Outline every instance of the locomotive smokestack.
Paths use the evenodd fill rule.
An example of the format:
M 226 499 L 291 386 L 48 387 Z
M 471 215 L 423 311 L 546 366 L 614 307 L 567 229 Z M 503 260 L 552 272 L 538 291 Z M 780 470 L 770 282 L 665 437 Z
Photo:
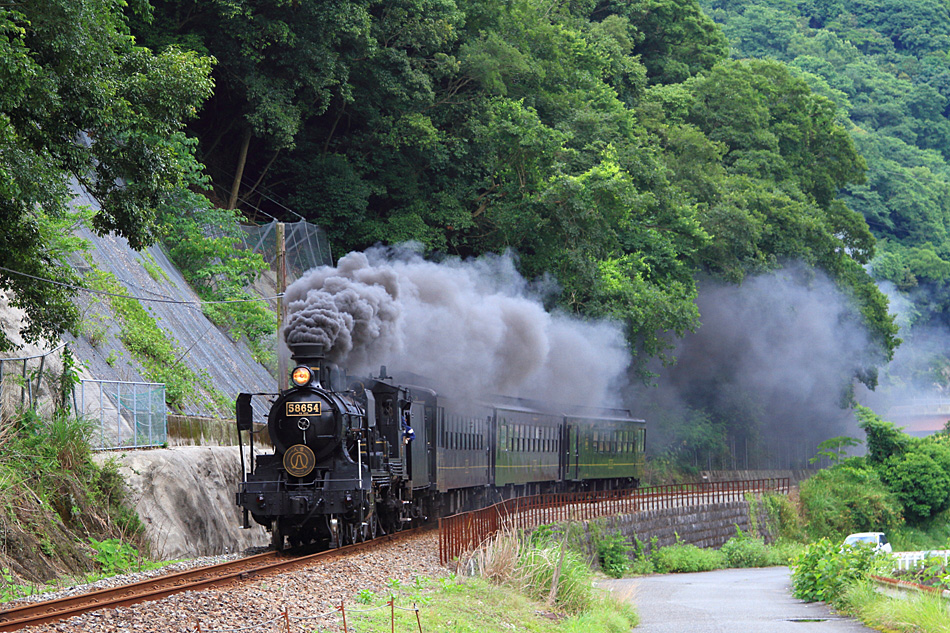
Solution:
M 325 355 L 325 349 L 323 345 L 314 343 L 299 343 L 287 344 L 291 352 L 291 357 L 296 365 L 303 365 L 309 367 L 317 377 L 321 384 L 327 383 L 329 367 Z
M 288 343 L 288 347 L 291 352 L 292 358 L 297 364 L 309 366 L 316 366 L 316 363 L 325 361 L 325 349 L 323 345 L 315 343 Z

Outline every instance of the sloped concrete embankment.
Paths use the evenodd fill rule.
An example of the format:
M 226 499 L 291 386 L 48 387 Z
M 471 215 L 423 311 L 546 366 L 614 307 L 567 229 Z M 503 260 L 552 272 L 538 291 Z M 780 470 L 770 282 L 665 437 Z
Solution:
M 811 469 L 792 469 L 770 470 L 736 470 L 702 471 L 700 473 L 702 480 L 719 482 L 728 481 L 745 481 L 765 479 L 778 479 L 785 478 L 789 479 L 790 485 L 794 486 L 815 474 L 819 470 L 816 468 Z
M 164 560 L 240 552 L 249 548 L 269 544 L 269 535 L 252 521 L 253 527 L 247 530 L 241 529 L 242 515 L 233 498 L 241 478 L 240 454 L 237 447 L 209 447 L 205 446 L 108 453 L 99 453 L 99 460 L 115 459 L 129 486 L 135 507 L 144 525 L 154 558 Z

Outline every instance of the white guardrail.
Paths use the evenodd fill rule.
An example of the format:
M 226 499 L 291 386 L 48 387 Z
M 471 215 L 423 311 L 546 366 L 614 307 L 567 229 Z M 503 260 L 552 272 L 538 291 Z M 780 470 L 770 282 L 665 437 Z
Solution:
M 906 552 L 894 552 L 893 555 L 896 564 L 895 569 L 901 571 L 915 568 L 919 566 L 926 560 L 930 558 L 943 558 L 945 565 L 950 555 L 950 550 L 930 550 L 928 551 Z

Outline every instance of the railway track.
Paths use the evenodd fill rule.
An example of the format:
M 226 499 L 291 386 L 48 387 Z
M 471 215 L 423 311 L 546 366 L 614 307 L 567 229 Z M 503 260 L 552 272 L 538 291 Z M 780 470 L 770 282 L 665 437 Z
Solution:
M 113 609 L 143 602 L 162 599 L 177 593 L 219 587 L 305 566 L 319 560 L 328 561 L 338 557 L 347 556 L 388 541 L 398 540 L 432 527 L 422 527 L 397 533 L 361 543 L 301 556 L 271 552 L 155 577 L 121 586 L 58 599 L 15 606 L 0 611 L 0 632 L 13 631 L 29 626 L 53 622 L 101 609 Z

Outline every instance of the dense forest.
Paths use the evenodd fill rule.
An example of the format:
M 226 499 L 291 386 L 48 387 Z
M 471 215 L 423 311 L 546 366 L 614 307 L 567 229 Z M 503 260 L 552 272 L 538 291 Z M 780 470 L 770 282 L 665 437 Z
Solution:
M 950 94 L 950 59 L 947 55 L 950 9 L 948 2 L 904 2 L 891 0 L 869 2 L 835 1 L 793 2 L 769 0 L 760 2 L 701 2 L 705 12 L 720 25 L 729 42 L 733 59 L 777 60 L 805 80 L 813 91 L 835 102 L 838 118 L 867 164 L 865 181 L 844 185 L 838 196 L 848 207 L 862 214 L 876 240 L 876 251 L 867 268 L 890 299 L 891 311 L 896 314 L 903 342 L 892 362 L 885 366 L 876 392 L 862 397 L 884 414 L 891 406 L 945 399 L 950 382 L 950 356 L 947 351 L 950 300 L 948 234 L 948 177 Z
M 291 211 L 327 228 L 336 252 L 416 239 L 430 251 L 468 256 L 514 248 L 527 278 L 551 272 L 561 285 L 559 305 L 580 314 L 622 318 L 642 361 L 666 352 L 665 332 L 680 334 L 698 324 L 695 275 L 699 270 L 734 281 L 794 258 L 825 269 L 856 299 L 879 344 L 879 357 L 867 359 L 869 366 L 890 357 L 896 334 L 882 297 L 863 268 L 875 246 L 865 223 L 835 195 L 843 186 L 864 182 L 865 164 L 840 121 L 833 101 L 815 93 L 786 65 L 770 61 L 729 61 L 726 36 L 695 2 L 680 0 L 637 2 L 483 2 L 414 0 L 403 2 L 155 2 L 129 19 L 137 41 L 159 52 L 174 46 L 214 57 L 215 92 L 192 125 L 200 158 L 216 186 L 208 193 L 220 204 L 287 218 Z
M 630 377 L 650 382 L 665 361 L 702 357 L 696 348 L 676 349 L 681 337 L 714 319 L 712 291 L 702 317 L 703 289 L 753 288 L 764 273 L 788 270 L 800 288 L 826 284 L 845 301 L 834 322 L 862 326 L 868 337 L 836 371 L 833 400 L 848 403 L 853 379 L 872 387 L 899 345 L 898 329 L 878 280 L 912 296 L 914 324 L 942 323 L 950 297 L 950 237 L 947 230 L 950 72 L 950 10 L 945 2 L 867 1 L 527 0 L 368 0 L 312 2 L 281 0 L 42 1 L 0 8 L 1 50 L 0 166 L 0 281 L 32 315 L 28 335 L 48 336 L 75 323 L 63 289 L 31 284 L 14 270 L 67 281 L 71 274 L 57 265 L 69 244 L 42 239 L 74 220 L 65 212 L 65 186 L 71 176 L 87 184 L 106 203 L 93 226 L 126 235 L 138 246 L 160 238 L 185 261 L 200 258 L 188 237 L 229 219 L 305 218 L 327 229 L 336 255 L 381 243 L 419 242 L 431 258 L 513 252 L 526 279 L 551 275 L 559 285 L 548 306 L 581 316 L 622 321 L 636 362 Z M 666 423 L 671 439 L 721 455 L 756 442 L 755 425 L 772 403 L 735 384 L 728 402 L 705 396 L 720 384 L 712 377 L 690 387 L 689 413 Z M 210 259 L 228 259 L 229 249 L 217 248 Z

